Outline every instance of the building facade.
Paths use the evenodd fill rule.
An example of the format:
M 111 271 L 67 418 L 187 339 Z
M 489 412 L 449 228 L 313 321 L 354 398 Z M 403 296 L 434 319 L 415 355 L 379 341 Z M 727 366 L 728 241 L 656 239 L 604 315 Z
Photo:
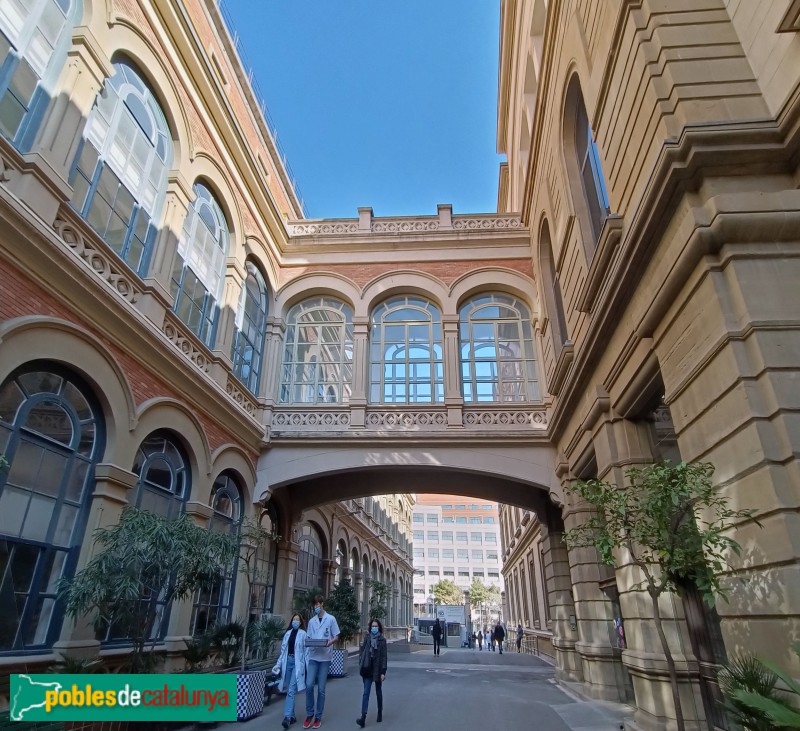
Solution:
M 487 586 L 496 586 L 500 591 L 504 590 L 499 538 L 498 504 L 486 501 L 477 501 L 454 495 L 427 495 L 419 495 L 412 515 L 414 582 L 414 606 L 416 616 L 433 617 L 432 587 L 441 580 L 450 580 L 464 591 L 468 591 L 473 580 L 478 579 Z
M 787 641 L 798 629 L 798 419 L 800 227 L 800 8 L 795 0 L 502 0 L 498 144 L 509 160 L 501 170 L 497 213 L 469 214 L 440 203 L 435 215 L 378 219 L 368 207 L 349 219 L 306 220 L 256 96 L 215 0 L 43 0 L 25 5 L 0 4 L 0 30 L 8 47 L 0 80 L 0 448 L 11 465 L 0 474 L 0 644 L 4 667 L 42 667 L 59 654 L 114 653 L 86 624 L 66 621 L 53 593 L 56 579 L 74 574 L 93 555 L 92 530 L 115 522 L 126 504 L 194 517 L 201 525 L 257 517 L 280 538 L 262 546 L 270 582 L 249 598 L 239 585 L 219 609 L 238 617 L 249 609 L 286 614 L 296 592 L 351 575 L 364 608 L 373 578 L 387 585 L 396 629 L 410 624 L 413 594 L 411 493 L 446 493 L 454 483 L 469 502 L 497 502 L 520 508 L 502 512 L 508 605 L 531 631 L 549 631 L 558 675 L 593 697 L 634 700 L 641 728 L 673 728 L 674 710 L 653 623 L 629 565 L 609 572 L 588 551 L 568 551 L 560 536 L 586 516 L 564 491 L 574 479 L 596 476 L 624 484 L 624 469 L 669 456 L 714 462 L 716 482 L 737 507 L 757 509 L 761 526 L 745 520 L 732 533 L 745 550 L 726 577 L 731 597 L 707 612 L 690 588 L 662 604 L 681 677 L 684 714 L 697 729 L 727 724 L 715 702 L 715 666 L 727 656 L 754 650 L 800 675 Z M 178 654 L 203 606 L 174 606 L 157 649 Z M 537 629 L 533 580 L 543 583 Z

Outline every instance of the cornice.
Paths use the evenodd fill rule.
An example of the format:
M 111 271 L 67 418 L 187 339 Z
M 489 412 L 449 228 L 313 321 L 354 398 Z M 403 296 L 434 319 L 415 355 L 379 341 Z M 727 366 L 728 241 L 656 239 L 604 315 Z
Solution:
M 792 1 L 788 8 L 777 29 L 777 32 L 800 32 L 800 0 L 792 0 Z

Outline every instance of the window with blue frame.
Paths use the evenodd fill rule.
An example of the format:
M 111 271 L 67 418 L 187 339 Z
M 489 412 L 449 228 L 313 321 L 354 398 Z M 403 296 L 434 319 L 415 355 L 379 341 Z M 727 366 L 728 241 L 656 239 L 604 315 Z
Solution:
M 195 183 L 194 190 L 195 198 L 186 216 L 173 267 L 171 286 L 175 314 L 206 344 L 211 346 L 218 310 L 218 304 L 224 283 L 225 263 L 228 250 L 229 230 L 224 214 L 216 198 L 207 187 L 200 183 Z
M 233 560 L 226 573 L 208 589 L 200 591 L 195 595 L 191 625 L 191 631 L 193 635 L 201 634 L 214 626 L 231 621 L 231 606 L 236 581 L 237 561 Z M 238 540 L 243 516 L 241 494 L 239 487 L 233 475 L 224 472 L 215 480 L 212 490 L 211 498 L 212 516 L 207 530 L 228 534 Z
M 252 262 L 247 261 L 247 275 L 236 320 L 236 330 L 233 345 L 232 359 L 234 373 L 250 392 L 257 395 L 261 376 L 266 332 L 266 321 L 268 314 L 268 293 L 265 280 L 260 271 Z
M 375 403 L 431 403 L 444 401 L 443 357 L 441 317 L 438 308 L 427 300 L 413 296 L 400 296 L 389 299 L 380 305 L 372 312 L 370 338 L 370 402 Z
M 504 294 L 490 293 L 476 296 L 460 307 L 460 336 L 462 391 L 465 403 L 516 402 L 540 401 L 540 395 L 530 314 L 526 306 L 517 298 Z
M 98 234 L 138 274 L 145 274 L 156 233 L 155 226 L 162 206 L 173 153 L 171 135 L 161 107 L 137 71 L 125 63 L 114 63 L 114 76 L 107 79 L 90 113 L 70 178 L 74 190 L 72 205 Z
M 172 519 L 176 518 L 182 513 L 190 492 L 191 475 L 189 461 L 181 445 L 171 433 L 164 431 L 156 431 L 143 440 L 136 454 L 132 471 L 138 478 L 132 503 L 137 509 L 144 510 Z M 163 638 L 167 630 L 170 607 L 161 595 L 142 596 L 142 602 L 152 605 L 153 619 L 150 639 Z M 102 639 L 106 641 L 123 641 L 128 638 L 118 628 L 111 626 L 106 631 Z
M 94 479 L 94 469 L 103 452 L 105 431 L 101 411 L 90 390 L 79 378 L 51 364 L 36 363 L 12 374 L 0 388 L 0 452 L 6 455 L 10 467 L 0 473 L 0 653 L 42 652 L 59 637 L 63 617 L 56 603 L 56 588 L 59 578 L 73 576 L 84 534 Z
M 277 537 L 262 542 L 257 549 L 255 556 L 255 580 L 252 585 L 249 600 L 249 616 L 251 621 L 259 618 L 263 613 L 273 613 L 277 572 L 277 545 L 278 541 Z M 258 519 L 260 527 L 274 536 L 278 536 L 278 523 L 277 512 L 272 504 L 268 504 L 267 508 L 262 511 Z
M 21 149 L 27 149 L 35 134 L 37 126 L 52 95 L 51 91 L 62 68 L 70 42 L 70 31 L 74 22 L 73 14 L 80 10 L 68 0 L 3 0 L 0 4 L 0 131 Z

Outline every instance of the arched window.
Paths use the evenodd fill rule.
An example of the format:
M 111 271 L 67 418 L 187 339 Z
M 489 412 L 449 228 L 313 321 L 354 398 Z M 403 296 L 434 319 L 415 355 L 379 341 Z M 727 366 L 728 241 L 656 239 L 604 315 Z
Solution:
M 505 294 L 483 294 L 469 300 L 460 308 L 460 336 L 462 391 L 465 403 L 539 401 L 540 395 L 529 310 L 520 300 Z
M 566 130 L 574 135 L 572 142 L 588 219 L 594 244 L 598 240 L 604 222 L 609 212 L 609 204 L 606 184 L 601 168 L 599 155 L 587 114 L 577 75 L 572 77 L 568 90 L 567 114 L 572 116 L 566 120 Z
M 74 15 L 81 10 L 68 0 L 4 0 L 0 5 L 0 131 L 24 151 L 29 147 L 45 108 L 50 99 L 59 73 L 63 68 L 70 41 L 70 32 L 75 20 Z
M 255 557 L 256 564 L 254 574 L 255 580 L 251 588 L 251 595 L 249 601 L 249 613 L 251 621 L 259 618 L 261 614 L 273 612 L 274 606 L 277 559 L 277 540 L 269 540 L 264 542 L 258 547 Z M 274 536 L 278 536 L 278 525 L 277 514 L 274 507 L 270 503 L 259 517 L 260 526 Z
M 157 430 L 144 440 L 137 451 L 133 471 L 138 477 L 134 502 L 135 507 L 170 518 L 176 518 L 183 511 L 185 502 L 188 498 L 191 478 L 189 463 L 183 449 L 170 433 Z
M 127 64 L 116 62 L 114 75 L 107 79 L 91 110 L 70 179 L 74 189 L 72 205 L 104 240 L 131 268 L 140 273 L 145 272 L 156 230 L 154 222 L 158 217 L 166 188 L 167 172 L 172 162 L 172 141 L 164 114 L 152 93 L 137 72 Z
M 174 299 L 174 312 L 206 345 L 211 345 L 219 302 L 224 284 L 225 262 L 228 250 L 229 232 L 226 220 L 218 201 L 207 187 L 200 183 L 195 183 L 194 190 L 195 198 L 187 214 L 174 263 L 171 282 L 171 293 Z
M 548 224 L 546 220 L 542 224 L 540 235 L 541 267 L 541 279 L 543 283 L 543 291 L 555 355 L 559 355 L 563 346 L 567 343 L 569 339 L 559 278 L 553 254 L 552 245 Z
M 390 299 L 378 306 L 372 313 L 370 341 L 370 401 L 374 403 L 428 403 L 444 401 L 442 330 L 441 317 L 438 309 L 431 303 L 416 296 L 398 296 Z
M 237 561 L 234 560 L 227 573 L 208 590 L 199 591 L 195 596 L 191 626 L 192 634 L 200 634 L 220 623 L 230 622 L 232 600 L 236 581 Z M 224 471 L 214 482 L 211 495 L 211 506 L 213 511 L 209 525 L 209 531 L 227 533 L 238 539 L 243 516 L 242 507 L 241 492 L 234 477 Z
M 307 523 L 300 528 L 298 557 L 294 583 L 297 590 L 308 590 L 322 586 L 322 543 L 316 529 L 311 525 Z
M 0 473 L 0 654 L 42 650 L 52 645 L 61 630 L 62 616 L 56 607 L 56 586 L 59 579 L 73 575 L 84 534 L 94 477 L 94 469 L 104 450 L 104 425 L 99 406 L 81 379 L 51 364 L 35 363 L 11 375 L 0 388 L 0 453 L 4 453 L 10 466 Z
M 247 261 L 247 275 L 236 319 L 236 330 L 234 339 L 232 356 L 234 373 L 250 392 L 257 395 L 261 378 L 266 330 L 266 319 L 268 315 L 268 296 L 266 283 L 260 271 L 252 262 Z
M 288 312 L 280 395 L 282 403 L 349 403 L 352 386 L 353 332 L 351 307 L 340 301 L 325 297 L 320 297 L 298 303 Z

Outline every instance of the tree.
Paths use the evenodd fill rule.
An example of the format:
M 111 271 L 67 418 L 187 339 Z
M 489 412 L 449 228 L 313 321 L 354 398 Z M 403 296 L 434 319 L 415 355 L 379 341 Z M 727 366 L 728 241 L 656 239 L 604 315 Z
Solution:
M 708 463 L 672 465 L 664 462 L 644 468 L 631 468 L 626 471 L 628 486 L 621 489 L 615 484 L 594 480 L 577 482 L 568 490 L 594 508 L 594 514 L 580 526 L 565 532 L 564 539 L 569 548 L 594 547 L 602 563 L 613 566 L 627 561 L 639 569 L 644 579 L 632 588 L 646 591 L 650 598 L 656 628 L 668 668 L 678 728 L 682 731 L 685 727 L 680 701 L 676 668 L 663 626 L 658 599 L 665 593 L 678 590 L 681 585 L 693 584 L 710 605 L 716 595 L 725 596 L 719 577 L 728 565 L 729 552 L 740 553 L 740 546 L 727 533 L 735 522 L 753 516 L 753 510 L 730 510 L 727 499 L 710 482 L 715 467 Z
M 300 590 L 296 591 L 293 597 L 293 613 L 300 614 L 307 624 L 310 618 L 314 599 L 317 595 L 324 596 L 324 591 L 322 587 L 317 586 L 306 590 Z
M 369 609 L 370 619 L 385 619 L 388 609 L 388 601 L 390 588 L 386 583 L 373 579 L 369 581 L 369 585 L 371 592 L 369 603 Z
M 326 610 L 335 616 L 340 630 L 339 640 L 345 648 L 349 642 L 360 628 L 361 617 L 355 592 L 349 578 L 344 578 L 336 585 L 326 601 Z
M 458 587 L 454 582 L 448 579 L 444 579 L 433 585 L 431 590 L 437 605 L 464 605 L 464 595 L 463 590 Z
M 154 648 L 161 630 L 159 604 L 168 607 L 171 602 L 193 596 L 199 590 L 210 590 L 229 569 L 236 554 L 236 541 L 227 534 L 210 532 L 200 527 L 186 514 L 173 520 L 128 506 L 123 512 L 117 525 L 99 529 L 95 534 L 95 541 L 103 550 L 72 578 L 63 578 L 58 584 L 58 595 L 68 615 L 74 618 L 88 614 L 97 634 L 103 636 L 110 630 L 131 640 L 133 647 L 127 666 L 131 672 L 149 671 L 154 667 L 154 655 L 144 655 L 147 643 Z

